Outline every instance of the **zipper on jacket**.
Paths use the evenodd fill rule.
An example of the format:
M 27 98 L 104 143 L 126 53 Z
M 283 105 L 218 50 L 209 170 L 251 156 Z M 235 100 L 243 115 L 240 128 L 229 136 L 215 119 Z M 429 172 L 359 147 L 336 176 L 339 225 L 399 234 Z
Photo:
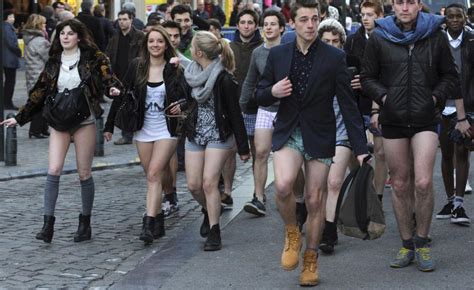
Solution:
M 411 87 L 412 69 L 412 52 L 414 48 L 414 44 L 410 44 L 408 48 L 408 77 L 407 92 L 408 96 L 407 105 L 407 113 L 408 127 L 411 127 L 411 97 L 412 91 Z

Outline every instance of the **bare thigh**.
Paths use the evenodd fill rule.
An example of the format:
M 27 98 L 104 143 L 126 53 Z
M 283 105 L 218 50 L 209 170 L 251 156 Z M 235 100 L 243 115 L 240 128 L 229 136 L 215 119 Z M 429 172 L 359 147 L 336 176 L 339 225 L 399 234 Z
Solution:
M 48 174 L 59 176 L 60 175 L 64 165 L 65 158 L 71 142 L 71 137 L 69 132 L 64 132 L 58 131 L 52 128 L 51 129 L 51 133 L 49 143 L 48 170 Z
M 80 128 L 74 133 L 74 142 L 76 154 L 76 160 L 78 171 L 79 177 L 82 181 L 88 179 L 91 175 L 91 171 L 92 163 L 94 155 L 96 139 L 96 128 L 95 124 L 91 124 Z

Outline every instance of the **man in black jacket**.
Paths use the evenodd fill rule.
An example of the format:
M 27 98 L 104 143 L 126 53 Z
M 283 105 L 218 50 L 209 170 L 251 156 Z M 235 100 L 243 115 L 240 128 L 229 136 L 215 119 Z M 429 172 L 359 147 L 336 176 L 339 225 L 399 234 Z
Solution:
M 118 13 L 118 24 L 120 31 L 113 36 L 110 40 L 107 48 L 106 53 L 110 60 L 114 72 L 121 82 L 123 80 L 124 76 L 131 61 L 138 56 L 140 48 L 144 38 L 144 33 L 136 29 L 132 26 L 133 14 L 129 11 L 123 10 Z M 126 132 L 122 131 L 122 137 L 113 143 L 116 145 L 132 144 L 133 132 Z M 112 119 L 116 117 L 109 114 L 107 122 L 105 126 L 105 132 L 109 132 L 110 136 L 113 132 L 113 126 L 109 125 L 114 123 Z
M 348 37 L 344 45 L 344 49 L 348 56 L 348 66 L 356 69 L 356 73 L 351 83 L 356 95 L 359 109 L 363 116 L 366 128 L 373 134 L 374 154 L 375 159 L 374 182 L 374 186 L 380 200 L 382 200 L 387 174 L 387 168 L 384 155 L 382 135 L 378 124 L 379 110 L 378 105 L 365 95 L 361 89 L 359 72 L 361 71 L 361 65 L 367 41 L 375 26 L 375 20 L 383 18 L 384 12 L 382 3 L 378 0 L 366 0 L 360 4 L 362 22 L 362 26 L 353 34 Z M 375 111 L 371 112 L 372 108 Z
M 100 20 L 92 15 L 93 0 L 84 0 L 81 4 L 81 8 L 82 12 L 79 13 L 76 19 L 80 21 L 88 28 L 90 32 L 93 37 L 94 41 L 97 46 L 101 51 L 105 51 L 105 38 L 104 34 Z
M 458 70 L 461 76 L 461 84 L 460 89 L 455 93 L 463 97 L 454 101 L 448 100 L 446 107 L 442 113 L 440 140 L 442 159 L 441 165 L 444 184 L 448 202 L 436 216 L 437 219 L 450 219 L 453 224 L 469 225 L 470 219 L 465 212 L 463 205 L 465 190 L 469 174 L 469 165 L 470 151 L 464 144 L 464 139 L 460 138 L 457 143 L 449 138 L 449 133 L 452 123 L 458 121 L 455 115 L 465 116 L 465 114 L 474 117 L 474 75 L 473 71 L 474 57 L 474 35 L 465 27 L 466 23 L 465 7 L 460 4 L 455 3 L 448 5 L 445 10 L 447 29 L 447 34 L 451 50 Z M 453 177 L 454 168 L 456 168 L 455 181 Z M 456 189 L 454 193 L 454 184 L 456 184 Z
M 368 41 L 365 52 L 361 76 L 363 91 L 380 106 L 380 117 L 385 155 L 392 181 L 392 200 L 402 242 L 402 248 L 390 265 L 394 268 L 406 267 L 416 258 L 419 271 L 433 271 L 435 266 L 431 254 L 429 235 L 434 203 L 433 192 L 433 169 L 438 142 L 437 127 L 440 120 L 440 110 L 444 105 L 446 98 L 451 95 L 458 82 L 458 77 L 447 39 L 439 26 L 445 21 L 443 17 L 420 12 L 422 5 L 419 0 L 393 0 L 394 15 L 376 21 L 376 27 Z M 413 232 L 413 212 L 416 220 L 415 236 Z M 461 119 L 466 116 L 457 116 Z

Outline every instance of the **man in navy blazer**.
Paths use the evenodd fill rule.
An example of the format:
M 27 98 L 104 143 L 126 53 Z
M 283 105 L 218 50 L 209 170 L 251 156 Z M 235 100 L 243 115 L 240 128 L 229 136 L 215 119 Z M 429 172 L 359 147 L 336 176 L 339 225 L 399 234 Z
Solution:
M 367 155 L 366 139 L 362 121 L 350 84 L 351 78 L 345 62 L 346 57 L 343 51 L 328 45 L 316 38 L 320 17 L 317 3 L 313 0 L 297 0 L 290 12 L 296 34 L 296 40 L 292 42 L 272 48 L 269 54 L 265 70 L 257 87 L 256 95 L 259 105 L 268 106 L 279 100 L 280 104 L 276 118 L 273 139 L 276 203 L 285 224 L 285 245 L 281 259 L 281 267 L 286 270 L 294 270 L 299 264 L 299 254 L 302 244 L 301 235 L 296 224 L 295 201 L 292 189 L 299 170 L 304 163 L 306 176 L 305 189 L 305 199 L 308 215 L 306 230 L 307 241 L 300 281 L 301 286 L 313 286 L 318 283 L 317 252 L 324 225 L 327 190 L 327 178 L 332 159 L 335 154 L 336 124 L 333 108 L 333 98 L 337 96 L 352 147 L 360 163 Z

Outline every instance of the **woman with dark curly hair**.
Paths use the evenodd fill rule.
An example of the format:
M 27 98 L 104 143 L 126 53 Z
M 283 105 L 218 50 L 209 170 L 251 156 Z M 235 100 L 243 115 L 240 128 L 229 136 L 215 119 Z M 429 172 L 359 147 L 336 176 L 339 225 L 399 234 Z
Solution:
M 91 173 L 91 169 L 96 140 L 96 119 L 102 115 L 103 111 L 99 103 L 100 98 L 104 93 L 109 97 L 119 96 L 121 88 L 121 84 L 113 74 L 108 58 L 97 47 L 92 41 L 87 28 L 80 22 L 74 19 L 60 23 L 56 29 L 56 34 L 49 52 L 49 58 L 35 85 L 29 92 L 29 97 L 26 104 L 22 107 L 17 115 L 0 123 L 7 126 L 23 125 L 31 121 L 33 116 L 42 110 L 48 96 L 58 94 L 67 90 L 71 91 L 84 85 L 82 92 L 79 97 L 85 97 L 90 111 L 89 116 L 79 124 L 61 131 L 55 127 L 68 127 L 66 126 L 55 126 L 51 129 L 49 144 L 49 158 L 48 173 L 45 187 L 44 204 L 44 224 L 42 230 L 36 235 L 36 239 L 42 240 L 47 243 L 51 242 L 53 236 L 55 219 L 54 212 L 59 190 L 59 182 L 64 163 L 72 138 L 74 139 L 77 169 L 81 186 L 82 210 L 79 216 L 79 226 L 73 241 L 78 242 L 91 239 L 91 229 L 90 224 L 91 214 L 95 192 L 94 183 Z M 49 124 L 53 126 L 61 124 Z

